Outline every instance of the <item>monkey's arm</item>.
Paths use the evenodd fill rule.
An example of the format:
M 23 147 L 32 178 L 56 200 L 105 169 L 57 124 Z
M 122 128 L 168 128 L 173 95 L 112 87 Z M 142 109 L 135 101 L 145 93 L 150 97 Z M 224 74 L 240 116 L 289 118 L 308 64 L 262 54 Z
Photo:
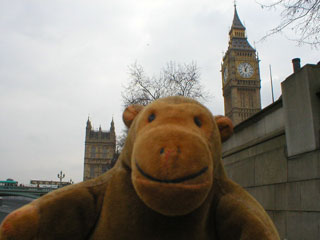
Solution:
M 105 188 L 105 184 L 97 184 L 89 187 L 86 182 L 56 190 L 18 209 L 11 213 L 5 218 L 0 227 L 0 240 L 10 240 L 57 239 L 86 239 L 90 233 L 96 222 L 98 217 L 102 202 Z

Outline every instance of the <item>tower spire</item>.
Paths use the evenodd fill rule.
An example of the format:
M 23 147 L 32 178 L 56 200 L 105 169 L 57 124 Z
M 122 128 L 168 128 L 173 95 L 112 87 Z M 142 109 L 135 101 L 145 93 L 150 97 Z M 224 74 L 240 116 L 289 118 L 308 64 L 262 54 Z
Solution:
M 238 29 L 245 30 L 245 28 L 242 23 L 238 15 L 236 5 L 236 0 L 234 3 L 234 16 L 232 25 L 231 29 L 235 28 Z

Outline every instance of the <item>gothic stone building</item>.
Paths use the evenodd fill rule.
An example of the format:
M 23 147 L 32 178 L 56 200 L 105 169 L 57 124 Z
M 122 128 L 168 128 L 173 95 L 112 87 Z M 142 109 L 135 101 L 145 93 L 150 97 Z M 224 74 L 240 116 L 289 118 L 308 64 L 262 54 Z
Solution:
M 224 99 L 225 115 L 229 117 L 235 125 L 248 118 L 261 110 L 260 89 L 260 84 L 259 61 L 256 51 L 249 43 L 246 36 L 246 30 L 239 18 L 237 11 L 235 6 L 232 26 L 229 32 L 229 44 L 228 49 L 223 58 L 222 67 L 221 65 L 223 93 Z
M 101 127 L 99 127 L 99 130 L 95 131 L 92 127 L 90 120 L 88 118 L 86 129 L 85 145 L 84 168 L 84 174 L 83 181 L 88 180 L 99 176 L 111 168 L 112 168 L 116 160 L 116 137 L 115 132 L 114 121 L 112 120 L 111 124 L 110 131 L 102 131 Z

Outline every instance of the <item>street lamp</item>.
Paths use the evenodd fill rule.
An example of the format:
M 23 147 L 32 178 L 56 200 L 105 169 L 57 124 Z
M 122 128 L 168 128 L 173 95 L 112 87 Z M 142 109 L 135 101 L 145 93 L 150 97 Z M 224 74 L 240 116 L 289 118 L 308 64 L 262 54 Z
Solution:
M 60 188 L 62 185 L 62 180 L 65 176 L 65 175 L 61 170 L 60 173 L 57 174 L 57 176 L 60 180 Z

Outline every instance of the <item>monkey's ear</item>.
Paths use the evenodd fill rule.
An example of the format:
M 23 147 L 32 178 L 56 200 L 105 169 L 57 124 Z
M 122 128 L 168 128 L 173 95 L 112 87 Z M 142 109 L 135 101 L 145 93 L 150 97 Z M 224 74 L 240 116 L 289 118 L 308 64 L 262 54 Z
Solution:
M 143 106 L 138 104 L 132 104 L 134 105 L 130 105 L 124 110 L 123 115 L 123 121 L 129 129 L 134 119 L 143 108 Z
M 217 124 L 220 132 L 221 140 L 223 142 L 230 138 L 233 133 L 233 126 L 232 122 L 229 118 L 224 116 L 219 115 L 214 117 Z

